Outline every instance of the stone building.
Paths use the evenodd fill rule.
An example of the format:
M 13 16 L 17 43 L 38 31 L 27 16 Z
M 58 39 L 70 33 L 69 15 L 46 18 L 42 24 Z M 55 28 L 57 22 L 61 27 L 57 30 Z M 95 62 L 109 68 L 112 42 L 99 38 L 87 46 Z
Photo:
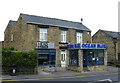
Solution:
M 13 41 L 13 33 L 15 33 L 15 26 L 17 22 L 15 21 L 10 20 L 5 30 L 4 35 L 5 36 L 4 39 L 4 46 L 7 47 L 15 47 L 12 45 L 15 45 Z
M 4 41 L 0 41 L 0 47 L 1 49 L 3 45 L 4 47 Z
M 119 48 L 120 44 L 120 32 L 116 32 L 103 30 L 98 30 L 92 37 L 92 42 L 95 43 L 105 43 L 107 45 L 107 49 L 108 61 L 109 63 L 109 61 L 118 60 L 118 57 L 120 57 L 120 46 Z
M 82 46 L 82 43 L 90 44 L 91 42 L 91 30 L 85 26 L 81 23 L 64 20 L 53 18 L 44 17 L 31 15 L 25 14 L 20 14 L 20 15 L 17 21 L 10 21 L 5 31 L 5 47 L 13 47 L 17 50 L 19 51 L 23 51 L 34 50 L 39 53 L 38 60 L 38 65 L 42 66 L 45 65 L 51 65 L 63 67 L 69 67 L 70 69 L 74 69 L 74 65 L 72 64 L 76 64 L 75 65 L 79 71 L 82 71 L 83 69 L 83 65 L 79 65 L 83 63 L 83 51 L 81 51 L 81 48 L 80 43 Z M 102 50 L 104 56 L 105 50 L 104 52 L 104 47 L 100 49 L 101 48 L 97 48 L 97 49 L 95 47 L 91 48 L 88 49 L 92 49 L 97 50 Z M 72 48 L 68 49 L 68 47 L 73 45 L 77 45 L 78 44 L 79 48 Z M 74 60 L 74 56 L 72 55 L 76 55 L 78 57 L 75 57 L 76 61 L 72 61 Z M 71 62 L 71 66 L 69 66 L 70 64 Z M 86 60 L 88 61 L 87 58 Z M 88 53 L 87 55 L 89 55 Z M 104 60 L 103 61 L 104 63 Z M 79 66 L 81 67 L 78 67 Z

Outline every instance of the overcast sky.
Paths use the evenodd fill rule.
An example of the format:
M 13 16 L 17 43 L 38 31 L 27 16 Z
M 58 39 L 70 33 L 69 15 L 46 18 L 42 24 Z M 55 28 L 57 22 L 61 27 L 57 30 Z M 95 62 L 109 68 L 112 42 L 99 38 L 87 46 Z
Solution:
M 0 41 L 3 41 L 4 39 L 4 31 L 9 21 L 9 20 L 13 20 L 17 21 L 18 18 L 20 13 L 24 13 L 26 14 L 42 16 L 46 17 L 57 18 L 72 21 L 81 22 L 81 20 L 79 19 L 83 18 L 83 24 L 88 27 L 88 28 L 92 30 L 92 35 L 98 30 L 100 29 L 114 31 L 118 31 L 118 1 L 120 0 L 1 0 L 0 3 Z

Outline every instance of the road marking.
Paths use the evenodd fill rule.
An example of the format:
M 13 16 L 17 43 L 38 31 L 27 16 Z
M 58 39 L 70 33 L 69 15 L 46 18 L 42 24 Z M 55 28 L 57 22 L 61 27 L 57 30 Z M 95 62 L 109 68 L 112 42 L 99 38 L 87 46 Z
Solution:
M 50 77 L 46 78 L 34 79 L 21 79 L 9 80 L 0 80 L 1 81 L 28 81 L 37 80 L 41 80 L 54 79 L 61 79 L 68 78 L 72 78 L 85 77 L 90 77 L 99 76 L 103 76 L 101 75 L 88 75 L 84 76 L 77 76 L 65 77 L 54 77 L 48 78 Z M 111 73 L 107 74 L 102 74 L 105 75 L 117 74 L 119 73 Z
M 112 82 L 112 80 L 110 79 L 105 79 L 103 80 L 97 80 L 100 81 L 107 81 Z

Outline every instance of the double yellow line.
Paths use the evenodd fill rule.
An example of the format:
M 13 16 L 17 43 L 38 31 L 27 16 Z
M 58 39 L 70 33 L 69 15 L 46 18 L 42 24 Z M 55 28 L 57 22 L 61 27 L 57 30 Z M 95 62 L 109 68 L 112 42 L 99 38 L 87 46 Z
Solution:
M 73 78 L 86 77 L 90 77 L 101 76 L 106 75 L 117 74 L 119 73 L 111 73 L 107 74 L 97 75 L 88 75 L 78 76 L 74 76 L 66 77 L 68 76 L 64 77 L 50 77 L 46 78 L 34 79 L 21 79 L 9 80 L 0 80 L 1 81 L 31 81 L 38 80 L 42 80 L 55 79 L 60 79 L 69 78 Z

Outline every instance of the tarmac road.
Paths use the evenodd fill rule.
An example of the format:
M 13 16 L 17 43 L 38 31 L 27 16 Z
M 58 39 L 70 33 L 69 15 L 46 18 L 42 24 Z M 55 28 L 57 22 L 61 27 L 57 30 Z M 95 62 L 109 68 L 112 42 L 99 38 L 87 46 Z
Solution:
M 79 75 L 75 76 L 63 77 L 55 77 L 57 78 L 53 77 L 50 77 L 38 79 L 25 79 L 11 80 L 7 80 L 9 81 L 5 80 L 7 81 L 2 80 L 5 81 L 1 83 L 50 83 L 48 82 L 53 83 L 55 82 L 56 83 L 56 82 L 59 83 L 63 82 L 62 83 L 66 82 L 73 83 L 73 82 L 78 83 L 120 83 L 120 82 L 117 81 L 119 81 L 118 78 L 118 73 L 110 73 L 110 74 L 96 75 Z
M 55 83 L 62 83 L 60 82 L 64 83 L 68 82 L 71 83 L 75 82 L 76 83 L 120 83 L 120 82 L 116 82 L 119 81 L 120 81 L 120 74 L 119 69 L 120 71 L 120 69 L 113 67 L 108 67 L 109 71 L 101 71 L 87 72 L 79 73 L 64 71 L 66 72 L 57 72 L 52 74 L 44 73 L 43 73 L 39 75 L 28 75 L 24 76 L 26 75 L 10 76 L 2 76 L 2 80 L 3 82 L 1 83 L 50 83 L 48 82 Z M 119 76 L 118 73 L 118 71 L 119 72 Z

